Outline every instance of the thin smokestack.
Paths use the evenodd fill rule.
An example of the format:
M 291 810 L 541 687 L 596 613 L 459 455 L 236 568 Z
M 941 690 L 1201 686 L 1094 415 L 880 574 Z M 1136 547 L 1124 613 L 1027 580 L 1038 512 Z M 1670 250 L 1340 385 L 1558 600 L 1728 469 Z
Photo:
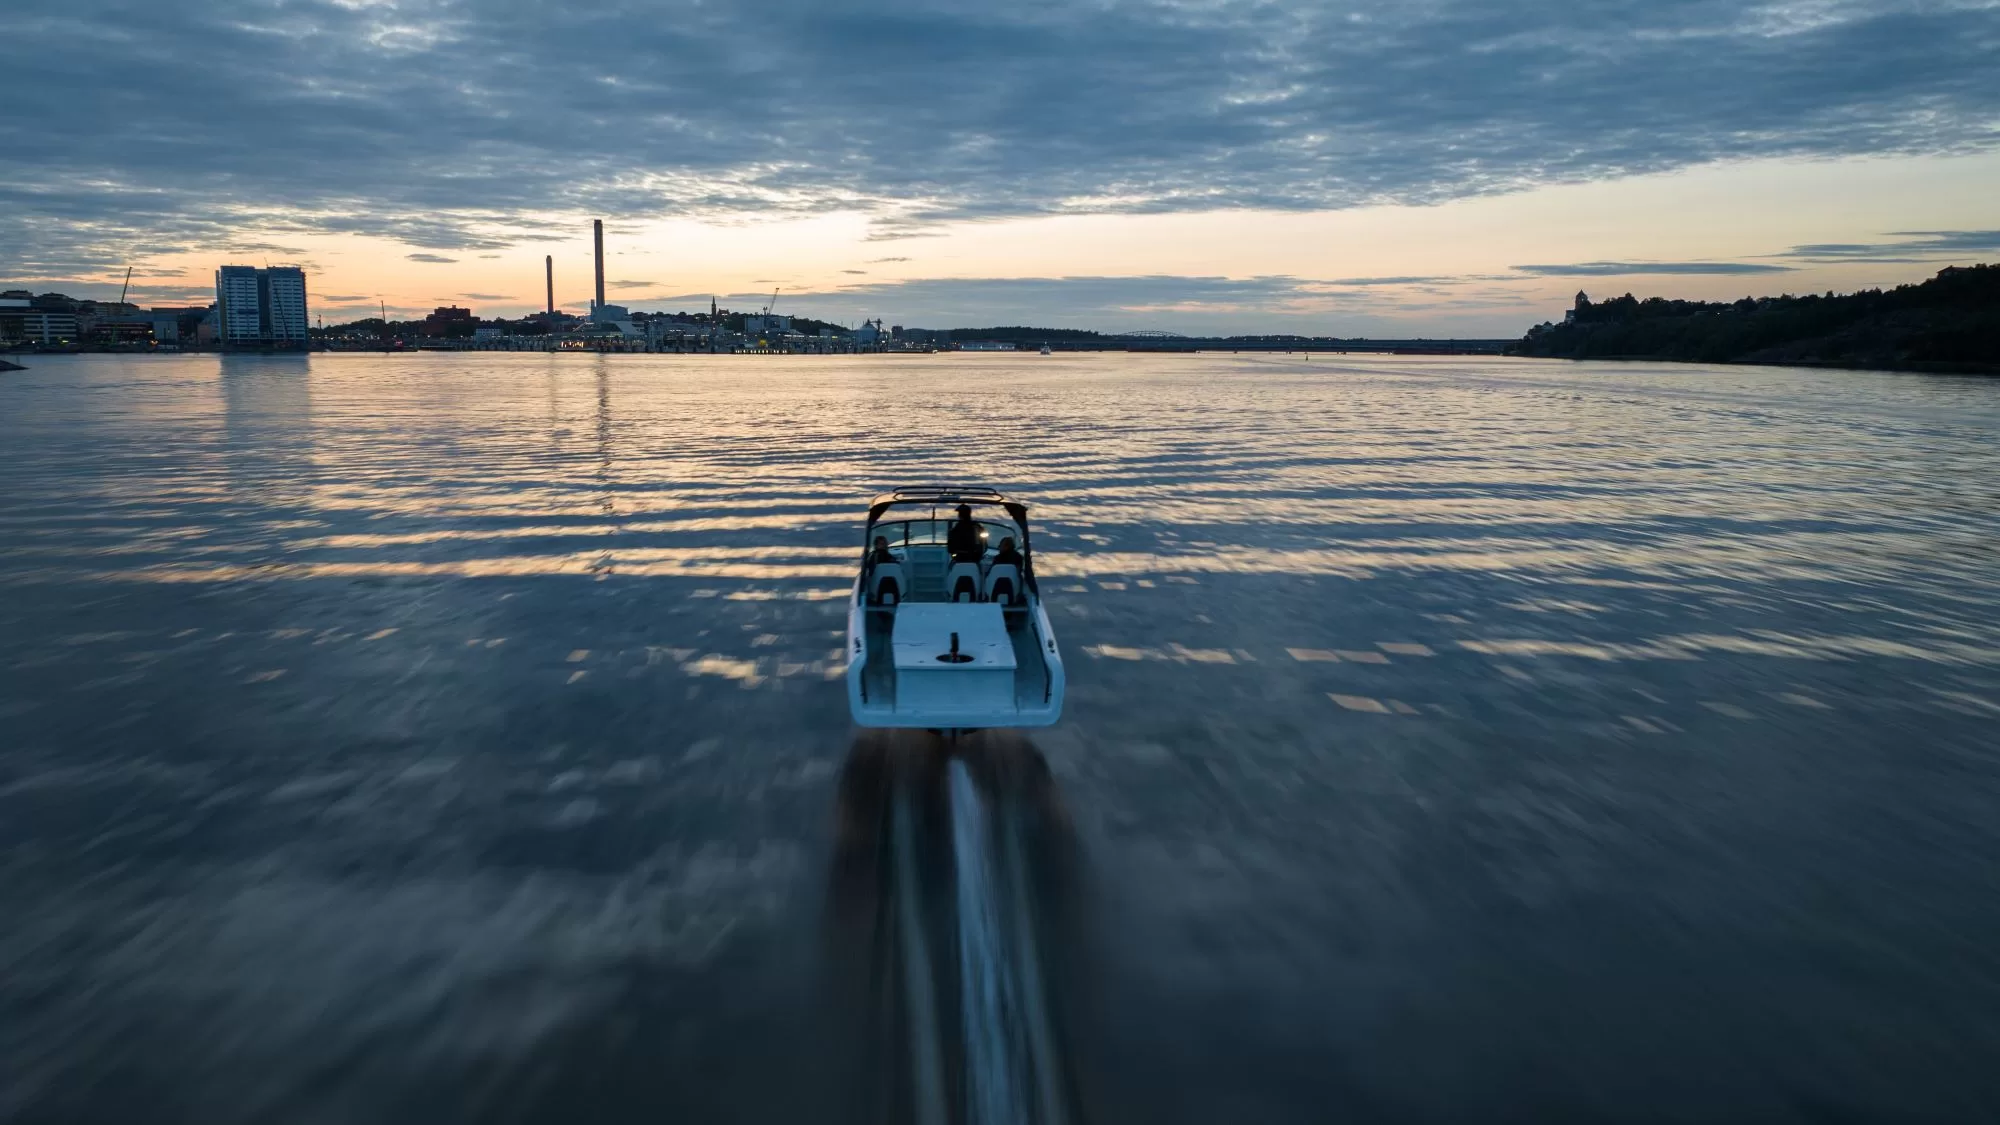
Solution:
M 553 262 L 552 255 L 545 256 L 546 294 L 546 314 L 552 318 L 554 312 L 553 301 Z
M 593 308 L 602 308 L 605 304 L 603 229 L 601 220 L 593 220 L 593 227 L 595 254 L 595 301 Z

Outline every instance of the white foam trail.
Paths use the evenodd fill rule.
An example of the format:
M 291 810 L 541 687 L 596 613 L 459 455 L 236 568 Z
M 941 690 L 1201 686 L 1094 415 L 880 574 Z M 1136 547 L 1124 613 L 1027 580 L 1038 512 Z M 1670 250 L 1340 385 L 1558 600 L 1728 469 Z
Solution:
M 1019 1125 L 1024 1119 L 1019 1110 L 1007 1015 L 1011 1004 L 1012 983 L 1002 948 L 1003 931 L 994 888 L 986 815 L 964 763 L 954 759 L 948 767 L 949 774 L 956 880 L 966 1105 L 968 1125 Z

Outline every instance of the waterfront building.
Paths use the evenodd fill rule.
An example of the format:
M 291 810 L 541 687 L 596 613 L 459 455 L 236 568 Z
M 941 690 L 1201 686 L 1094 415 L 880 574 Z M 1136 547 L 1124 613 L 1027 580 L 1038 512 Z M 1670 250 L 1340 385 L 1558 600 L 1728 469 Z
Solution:
M 223 346 L 255 346 L 263 335 L 262 324 L 263 319 L 260 278 L 256 267 L 238 266 L 222 266 L 217 271 L 216 278 L 218 319 L 217 334 Z
M 218 341 L 226 348 L 303 349 L 308 345 L 307 297 L 303 270 L 296 267 L 275 267 L 221 266 L 216 273 Z
M 212 313 L 212 306 L 185 307 L 155 307 L 146 314 L 152 322 L 154 340 L 158 343 L 179 343 L 185 340 L 193 341 L 197 336 L 199 323 Z
M 594 302 L 585 319 L 570 328 L 564 347 L 580 347 L 590 350 L 644 350 L 648 336 L 647 330 L 636 321 L 626 306 L 606 303 L 601 299 L 602 285 L 601 236 L 599 232 L 600 259 L 598 268 L 600 299 Z
M 152 344 L 155 339 L 153 321 L 149 316 L 132 315 L 102 316 L 93 318 L 90 327 L 84 334 L 91 343 L 128 346 Z
M 28 297 L 11 295 L 0 299 L 0 341 L 46 345 L 58 345 L 74 343 L 80 339 L 79 325 L 75 312 L 59 308 L 37 307 L 37 302 Z
M 587 350 L 644 350 L 648 337 L 646 330 L 630 319 L 600 319 L 597 314 L 607 310 L 624 311 L 618 306 L 601 306 L 592 312 L 591 318 L 574 326 L 562 339 L 563 346 L 583 348 Z
M 704 343 L 711 329 L 706 326 L 662 315 L 656 315 L 643 321 L 643 329 L 649 350 L 667 350 L 670 340 L 675 350 L 685 347 L 690 340 L 701 339 Z
M 303 348 L 307 346 L 309 338 L 309 320 L 304 271 L 295 267 L 272 267 L 264 270 L 269 297 L 274 340 Z
M 114 302 L 85 299 L 76 302 L 76 310 L 81 317 L 86 317 L 93 321 L 109 321 L 136 316 L 141 312 L 139 306 L 126 302 Z
M 77 333 L 81 339 L 92 344 L 132 346 L 152 343 L 153 337 L 151 321 L 138 306 L 127 302 L 102 301 L 84 299 L 76 302 Z
M 477 319 L 469 309 L 453 306 L 436 307 L 423 322 L 421 330 L 424 336 L 438 337 L 471 335 L 476 329 Z
M 25 341 L 27 337 L 24 321 L 27 313 L 31 310 L 30 295 L 25 291 L 9 291 L 0 297 L 0 343 L 7 343 Z

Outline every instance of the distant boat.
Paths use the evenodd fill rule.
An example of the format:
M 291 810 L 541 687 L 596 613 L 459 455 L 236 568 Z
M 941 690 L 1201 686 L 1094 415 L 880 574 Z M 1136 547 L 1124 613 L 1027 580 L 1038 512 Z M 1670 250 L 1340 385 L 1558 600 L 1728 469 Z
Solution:
M 4 359 L 0 359 L 0 372 L 26 370 L 27 368 Z
M 1045 344 L 1040 347 L 1039 352 L 1040 355 L 1052 355 L 1052 348 L 1047 344 Z

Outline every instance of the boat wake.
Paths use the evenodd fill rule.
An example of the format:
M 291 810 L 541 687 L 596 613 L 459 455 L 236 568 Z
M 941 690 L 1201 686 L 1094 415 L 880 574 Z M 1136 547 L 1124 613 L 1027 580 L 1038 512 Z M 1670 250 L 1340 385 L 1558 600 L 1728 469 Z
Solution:
M 857 745 L 842 783 L 842 840 L 836 874 L 835 917 L 844 919 L 855 978 L 879 982 L 855 1009 L 872 1036 L 872 1071 L 856 1117 L 928 1125 L 1068 1125 L 1082 1121 L 1073 1071 L 1066 1060 L 1049 982 L 1050 936 L 1059 920 L 1069 835 L 1042 760 L 1029 742 L 995 732 L 948 742 L 932 734 L 899 732 L 894 737 L 870 737 Z

